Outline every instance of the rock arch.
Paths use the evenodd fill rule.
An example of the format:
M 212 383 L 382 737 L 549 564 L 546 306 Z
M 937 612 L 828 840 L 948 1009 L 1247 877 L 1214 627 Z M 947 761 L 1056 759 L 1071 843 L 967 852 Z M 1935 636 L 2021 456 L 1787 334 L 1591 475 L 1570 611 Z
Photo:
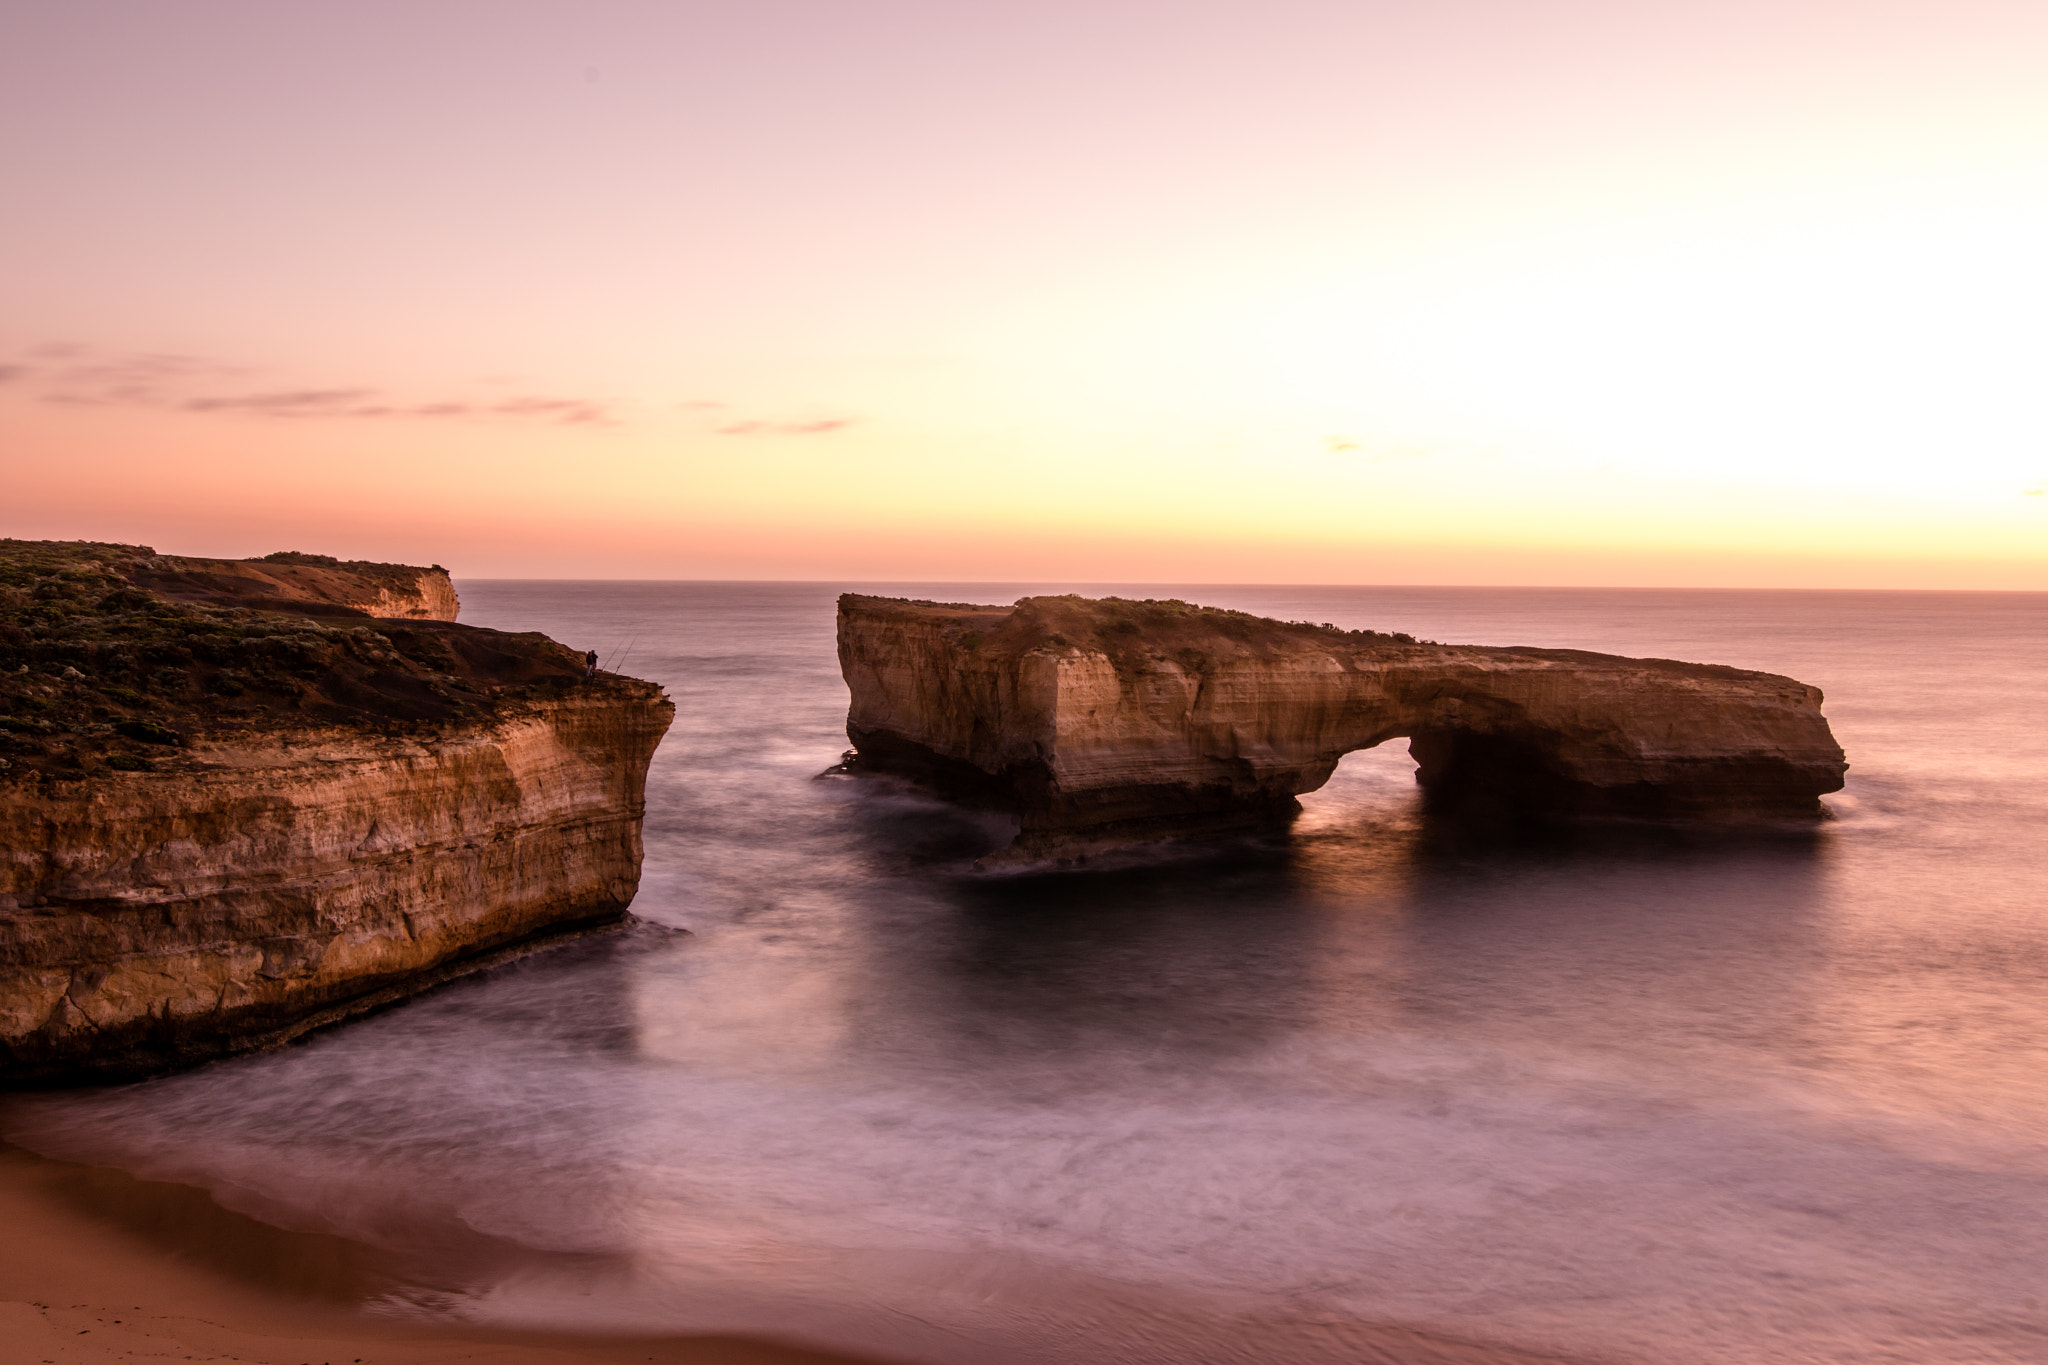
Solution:
M 1398 636 L 1281 622 L 1183 603 L 1040 596 L 1004 608 L 846 595 L 839 604 L 839 655 L 851 693 L 848 729 L 858 768 L 902 773 L 1014 811 L 1022 823 L 1019 851 L 1037 853 L 1282 821 L 1299 809 L 1294 797 L 1326 783 L 1342 754 L 1408 736 L 1428 804 L 1443 810 L 1482 806 L 1523 816 L 1717 820 L 1818 818 L 1820 795 L 1840 789 L 1846 762 L 1821 713 L 1820 690 L 1784 677 L 1717 666 L 1559 650 L 1436 645 Z

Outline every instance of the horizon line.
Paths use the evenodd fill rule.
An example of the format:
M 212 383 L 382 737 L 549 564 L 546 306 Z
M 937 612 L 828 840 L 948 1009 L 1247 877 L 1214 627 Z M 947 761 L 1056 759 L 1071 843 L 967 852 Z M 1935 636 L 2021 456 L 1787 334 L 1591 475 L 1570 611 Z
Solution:
M 1303 582 L 1252 580 L 1229 581 L 1144 581 L 1033 579 L 679 578 L 566 577 L 458 575 L 450 570 L 450 579 L 481 583 L 532 583 L 703 584 L 777 586 L 831 586 L 848 583 L 875 586 L 912 586 L 1009 587 L 1062 582 L 1093 587 L 1140 588 L 1324 588 L 1487 591 L 1683 592 L 1812 593 L 2023 595 L 2048 596 L 2048 589 L 2003 588 L 1735 586 L 1558 583 L 1554 584 L 1388 583 Z

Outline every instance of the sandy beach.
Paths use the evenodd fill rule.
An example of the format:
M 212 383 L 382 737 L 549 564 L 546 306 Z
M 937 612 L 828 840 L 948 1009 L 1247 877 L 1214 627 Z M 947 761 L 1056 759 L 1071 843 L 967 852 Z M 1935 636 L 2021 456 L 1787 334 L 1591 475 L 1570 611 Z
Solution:
M 0 1152 L 0 1347 L 0 1365 L 98 1365 L 118 1361 L 234 1361 L 252 1365 L 568 1365 L 572 1362 L 671 1365 L 853 1365 L 859 1358 L 780 1344 L 725 1337 L 607 1337 L 442 1328 L 366 1316 L 348 1307 L 349 1298 L 373 1273 L 369 1252 L 338 1239 L 276 1232 L 213 1205 L 202 1194 L 40 1159 L 13 1148 Z
M 0 1350 L 0 1365 L 99 1365 L 137 1361 L 237 1362 L 241 1365 L 696 1365 L 885 1365 L 885 1359 L 727 1335 L 621 1335 L 504 1330 L 380 1317 L 359 1310 L 364 1298 L 393 1284 L 378 1252 L 343 1238 L 283 1231 L 223 1208 L 198 1189 L 137 1179 L 115 1170 L 52 1161 L 0 1143 Z M 1363 1365 L 1571 1365 L 1561 1357 L 1474 1344 L 1382 1324 L 1326 1322 L 1262 1336 L 1277 1358 L 1345 1359 Z M 1103 1345 L 1105 1361 L 1119 1357 L 1114 1346 Z M 1215 1324 L 1227 1336 L 1237 1324 Z

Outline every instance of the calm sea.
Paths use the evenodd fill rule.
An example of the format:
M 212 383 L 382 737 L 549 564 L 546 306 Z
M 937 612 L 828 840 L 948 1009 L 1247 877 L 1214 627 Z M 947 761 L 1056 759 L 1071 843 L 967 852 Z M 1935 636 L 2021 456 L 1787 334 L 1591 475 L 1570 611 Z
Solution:
M 594 646 L 669 688 L 679 711 L 651 774 L 640 927 L 528 959 L 290 1049 L 136 1086 L 12 1100 L 3 1127 L 34 1150 L 206 1188 L 231 1209 L 380 1246 L 406 1271 L 373 1308 L 508 1323 L 766 1331 L 935 1364 L 1514 1359 L 1541 1352 L 1585 1362 L 2036 1362 L 2048 1352 L 2048 595 L 927 584 L 863 589 L 947 600 L 1008 601 L 1033 590 L 1123 591 L 1460 642 L 1562 646 L 1766 668 L 1819 685 L 1853 768 L 1814 837 L 1505 849 L 1440 840 L 1421 824 L 1404 743 L 1350 757 L 1287 838 L 1119 872 L 988 878 L 968 866 L 1008 831 L 885 782 L 816 778 L 845 748 L 832 608 L 841 585 L 465 582 L 463 620 Z

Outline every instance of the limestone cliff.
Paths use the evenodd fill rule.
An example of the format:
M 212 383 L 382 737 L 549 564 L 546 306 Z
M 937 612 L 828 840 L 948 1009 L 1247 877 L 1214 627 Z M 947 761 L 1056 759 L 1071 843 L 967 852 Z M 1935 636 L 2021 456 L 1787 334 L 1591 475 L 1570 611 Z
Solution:
M 253 560 L 220 560 L 154 555 L 145 547 L 134 547 L 143 553 L 122 566 L 123 576 L 136 586 L 166 600 L 234 606 L 271 607 L 335 606 L 373 617 L 454 621 L 460 605 L 448 571 L 437 564 L 428 568 L 363 561 L 341 561 L 329 556 L 284 551 Z
M 849 595 L 839 601 L 838 652 L 851 695 L 848 729 L 859 768 L 905 773 L 1013 810 L 1023 822 L 1019 848 L 1043 850 L 1281 820 L 1297 809 L 1295 796 L 1323 785 L 1344 753 L 1407 735 L 1428 804 L 1439 810 L 1487 808 L 1512 814 L 1657 818 L 1811 818 L 1821 814 L 1818 797 L 1841 787 L 1846 762 L 1821 713 L 1819 690 L 1785 677 L 1730 668 L 1560 650 L 1432 645 L 1400 636 L 1287 623 L 1180 603 L 1039 597 L 1008 607 L 935 604 Z
M 638 885 L 645 771 L 674 710 L 656 685 L 606 674 L 586 682 L 578 655 L 539 634 L 509 634 L 434 621 L 374 622 L 328 600 L 292 612 L 167 599 L 137 589 L 133 547 L 0 543 L 0 1082 L 23 1083 L 90 1075 L 134 1075 L 282 1040 L 547 939 L 620 917 Z

